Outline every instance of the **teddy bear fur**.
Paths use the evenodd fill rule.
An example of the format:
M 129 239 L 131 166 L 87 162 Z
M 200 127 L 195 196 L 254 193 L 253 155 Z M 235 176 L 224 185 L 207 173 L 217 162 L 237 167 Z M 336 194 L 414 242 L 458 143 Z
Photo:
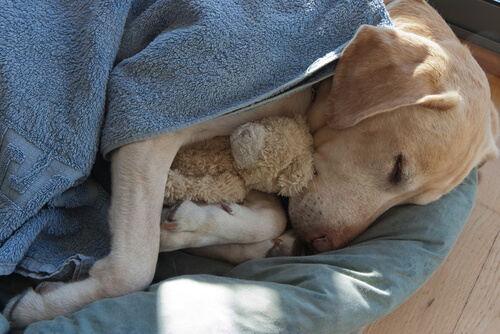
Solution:
M 314 175 L 312 137 L 305 119 L 299 115 L 293 118 L 285 117 L 269 117 L 257 122 L 252 122 L 244 124 L 235 130 L 230 136 L 216 137 L 206 141 L 194 143 L 181 148 L 173 162 L 169 173 L 165 190 L 164 205 L 171 205 L 184 200 L 202 201 L 209 203 L 231 202 L 235 203 L 243 201 L 249 191 L 253 189 L 289 197 L 297 194 L 307 185 Z

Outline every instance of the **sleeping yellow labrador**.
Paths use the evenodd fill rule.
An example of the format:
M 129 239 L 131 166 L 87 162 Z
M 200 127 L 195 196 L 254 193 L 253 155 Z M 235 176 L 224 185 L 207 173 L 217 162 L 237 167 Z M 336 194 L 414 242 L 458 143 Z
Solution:
M 146 288 L 152 280 L 160 244 L 160 225 L 165 178 L 177 150 L 185 144 L 219 135 L 227 135 L 240 124 L 271 115 L 307 114 L 314 139 L 316 176 L 301 195 L 290 199 L 290 215 L 293 228 L 300 238 L 318 253 L 342 247 L 368 227 L 373 220 L 390 207 L 403 203 L 426 204 L 439 198 L 461 182 L 471 169 L 496 156 L 498 151 L 494 140 L 498 133 L 498 115 L 492 103 L 486 77 L 467 49 L 459 42 L 439 15 L 422 0 L 403 0 L 389 7 L 395 30 L 363 26 L 343 53 L 332 82 L 323 82 L 313 103 L 311 90 L 307 89 L 285 99 L 252 111 L 219 119 L 122 147 L 112 154 L 112 202 L 110 214 L 112 234 L 112 249 L 109 255 L 96 263 L 87 279 L 72 283 L 43 284 L 13 299 L 3 312 L 14 325 L 21 327 L 33 322 L 71 313 L 98 299 L 119 296 Z M 268 222 L 283 219 L 281 210 L 273 195 L 254 193 L 241 205 L 231 205 L 232 215 L 219 206 L 199 206 L 191 202 L 183 203 L 172 216 L 178 227 L 171 231 L 164 231 L 163 245 L 170 249 L 226 243 L 259 242 L 269 237 Z M 245 222 L 255 222 L 257 226 L 250 226 Z

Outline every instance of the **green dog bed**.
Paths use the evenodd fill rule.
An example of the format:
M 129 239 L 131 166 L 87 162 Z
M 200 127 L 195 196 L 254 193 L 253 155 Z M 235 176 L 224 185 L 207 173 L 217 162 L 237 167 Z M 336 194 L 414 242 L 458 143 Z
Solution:
M 24 333 L 276 333 L 348 333 L 383 317 L 401 304 L 429 279 L 451 250 L 468 218 L 474 202 L 477 183 L 477 171 L 473 170 L 459 186 L 436 202 L 424 206 L 408 205 L 394 207 L 381 216 L 373 225 L 346 248 L 313 256 L 259 259 L 234 266 L 225 263 L 189 255 L 182 252 L 164 253 L 160 255 L 155 282 L 148 290 L 117 298 L 98 301 L 68 317 L 62 317 L 30 325 Z M 22 289 L 24 285 L 16 275 L 1 280 L 4 303 L 6 292 Z M 8 333 L 8 323 L 2 318 L 0 333 Z

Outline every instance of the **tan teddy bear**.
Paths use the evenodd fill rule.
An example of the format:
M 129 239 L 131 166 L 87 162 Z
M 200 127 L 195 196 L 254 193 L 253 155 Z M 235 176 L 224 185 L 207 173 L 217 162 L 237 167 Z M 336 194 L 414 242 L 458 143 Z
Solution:
M 230 137 L 217 137 L 210 140 L 189 145 L 181 149 L 174 160 L 169 173 L 165 192 L 164 205 L 170 205 L 183 200 L 203 201 L 208 203 L 227 202 L 241 202 L 252 189 L 278 194 L 284 196 L 293 196 L 299 193 L 309 182 L 314 177 L 313 160 L 312 138 L 305 120 L 300 115 L 293 118 L 283 117 L 269 117 L 257 122 L 252 122 L 244 124 L 235 130 Z

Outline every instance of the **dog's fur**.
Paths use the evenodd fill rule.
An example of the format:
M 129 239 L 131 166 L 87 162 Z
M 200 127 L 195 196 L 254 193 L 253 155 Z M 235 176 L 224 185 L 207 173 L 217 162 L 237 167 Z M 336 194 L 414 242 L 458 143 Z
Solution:
M 53 285 L 45 284 L 35 291 L 31 290 L 11 301 L 4 312 L 12 323 L 22 327 L 32 322 L 69 314 L 98 299 L 123 295 L 149 286 L 154 273 L 160 241 L 160 223 L 165 176 L 178 149 L 187 143 L 219 135 L 227 135 L 240 124 L 271 115 L 307 114 L 314 139 L 316 176 L 303 194 L 290 200 L 290 214 L 293 227 L 300 237 L 319 253 L 344 246 L 367 227 L 375 218 L 390 207 L 402 203 L 426 204 L 437 199 L 457 185 L 474 167 L 498 155 L 494 140 L 498 133 L 498 116 L 490 98 L 489 86 L 486 77 L 467 49 L 459 42 L 439 15 L 422 0 L 402 0 L 389 9 L 396 30 L 364 26 L 344 51 L 333 80 L 322 84 L 313 104 L 309 89 L 253 111 L 208 122 L 122 147 L 112 155 L 112 202 L 110 214 L 112 234 L 112 251 L 107 257 L 97 262 L 90 272 L 90 277 L 80 282 Z M 167 235 L 164 241 L 174 249 L 232 242 L 260 242 L 268 235 L 267 220 L 284 219 L 275 198 L 261 193 L 254 193 L 245 204 L 232 206 L 233 216 L 215 206 L 200 207 L 191 202 L 183 203 L 174 215 L 178 228 Z

